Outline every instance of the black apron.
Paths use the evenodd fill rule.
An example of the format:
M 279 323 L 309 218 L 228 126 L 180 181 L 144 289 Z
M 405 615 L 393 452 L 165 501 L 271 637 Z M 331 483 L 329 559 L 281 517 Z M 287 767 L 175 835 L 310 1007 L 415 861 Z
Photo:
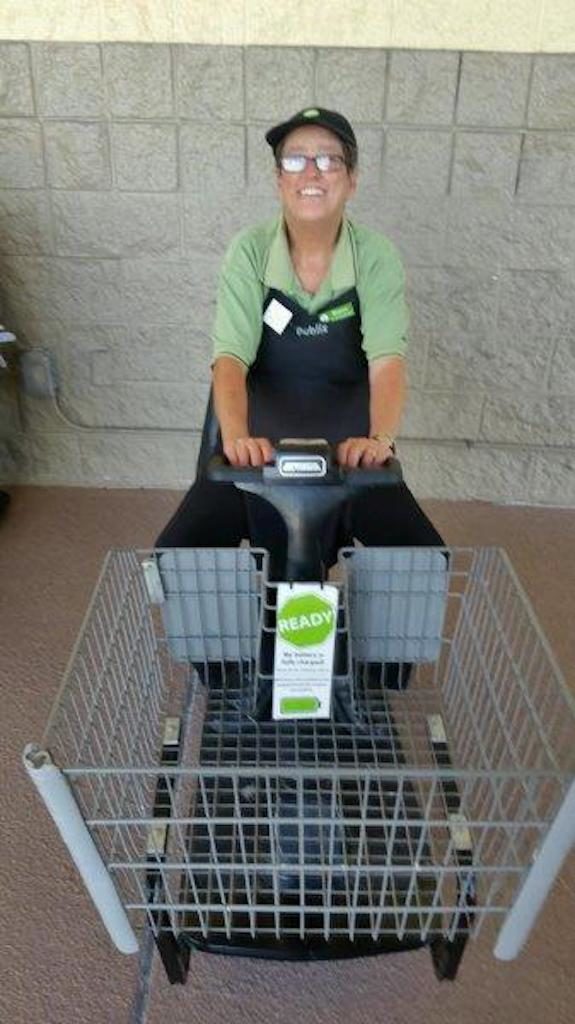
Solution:
M 353 436 L 368 436 L 370 423 L 368 364 L 363 350 L 359 300 L 355 287 L 310 315 L 293 300 L 277 290 L 271 288 L 264 299 L 263 318 L 274 299 L 293 315 L 281 335 L 264 321 L 257 357 L 247 376 L 249 432 L 251 436 L 268 438 L 274 443 L 283 438 L 323 438 L 334 444 Z M 224 453 L 214 406 L 211 392 L 203 428 L 196 476 L 203 479 L 210 456 Z
M 369 387 L 368 364 L 363 350 L 359 300 L 354 287 L 313 314 L 307 313 L 297 302 L 276 290 L 270 288 L 264 303 L 262 336 L 256 359 L 247 377 L 249 432 L 251 436 L 268 438 L 274 443 L 285 437 L 325 438 L 333 444 L 352 436 L 369 436 Z M 275 301 L 292 314 L 290 321 L 280 334 L 265 319 L 270 306 Z
M 249 435 L 256 437 L 266 437 L 274 444 L 285 438 L 322 438 L 334 444 L 353 436 L 367 436 L 369 432 L 369 385 L 368 364 L 363 350 L 359 300 L 356 289 L 352 288 L 313 314 L 307 313 L 297 302 L 275 289 L 270 289 L 264 301 L 262 335 L 256 359 L 247 376 Z M 285 525 L 278 512 L 261 497 L 244 493 L 249 538 L 252 544 L 270 550 L 271 579 L 284 578 L 286 539 Z M 332 517 L 321 538 L 322 560 L 329 566 L 339 546 L 350 541 L 349 530 L 344 524 L 347 517 L 343 509 Z M 211 453 L 222 453 L 221 437 L 211 399 L 203 434 L 197 474 L 201 478 Z M 292 315 L 281 334 L 265 321 L 267 311 L 274 300 Z

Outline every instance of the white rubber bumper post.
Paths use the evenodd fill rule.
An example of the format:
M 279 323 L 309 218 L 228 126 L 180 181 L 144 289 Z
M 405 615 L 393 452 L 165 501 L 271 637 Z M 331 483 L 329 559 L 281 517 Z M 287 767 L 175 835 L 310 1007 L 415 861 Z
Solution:
M 531 930 L 564 860 L 575 841 L 575 780 L 571 785 L 554 820 L 537 852 L 535 859 L 524 881 L 517 898 L 507 916 L 499 934 L 493 953 L 498 959 L 511 960 L 517 956 L 528 937 Z
M 112 941 L 120 952 L 130 955 L 138 951 L 138 942 L 112 880 L 81 814 L 71 789 L 62 771 L 53 763 L 49 753 L 30 743 L 24 750 L 23 761 L 28 774 L 53 820 L 75 864 Z

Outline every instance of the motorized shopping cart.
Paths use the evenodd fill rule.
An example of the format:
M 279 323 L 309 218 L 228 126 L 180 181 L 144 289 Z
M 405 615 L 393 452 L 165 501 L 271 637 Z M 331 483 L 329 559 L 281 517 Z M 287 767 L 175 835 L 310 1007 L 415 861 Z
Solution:
M 454 978 L 466 941 L 492 919 L 499 925 L 494 954 L 506 960 L 518 955 L 575 835 L 575 706 L 506 555 L 497 549 L 359 548 L 341 550 L 334 584 L 338 589 L 332 715 L 327 719 L 272 720 L 269 715 L 278 585 L 269 578 L 267 552 L 255 548 L 152 551 L 119 550 L 109 553 L 41 744 L 26 748 L 25 765 L 51 813 L 116 946 L 126 954 L 138 950 L 137 932 L 151 928 L 170 980 L 185 982 L 190 949 L 273 957 L 322 958 L 365 955 L 429 946 L 439 978 Z M 275 478 L 291 509 L 291 570 L 307 558 L 291 487 Z M 317 510 L 320 483 L 307 479 L 298 494 Z M 263 487 L 258 471 L 243 471 L 243 485 Z M 358 486 L 359 471 L 344 484 Z

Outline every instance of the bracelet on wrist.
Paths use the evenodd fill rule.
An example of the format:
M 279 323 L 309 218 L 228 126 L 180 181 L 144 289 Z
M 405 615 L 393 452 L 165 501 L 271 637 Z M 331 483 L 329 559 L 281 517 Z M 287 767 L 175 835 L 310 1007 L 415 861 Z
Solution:
M 374 439 L 380 443 L 387 443 L 394 454 L 396 452 L 396 446 L 395 439 L 388 434 L 384 432 L 376 433 L 371 435 L 371 439 Z

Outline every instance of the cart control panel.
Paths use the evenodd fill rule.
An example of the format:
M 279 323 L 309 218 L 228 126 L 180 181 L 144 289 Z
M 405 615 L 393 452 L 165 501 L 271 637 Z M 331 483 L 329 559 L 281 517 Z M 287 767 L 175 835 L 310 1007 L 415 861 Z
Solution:
M 276 457 L 274 466 L 266 467 L 264 471 L 265 475 L 286 480 L 319 479 L 325 478 L 331 468 L 331 452 L 328 443 L 322 439 L 286 439 L 279 442 L 276 448 Z

